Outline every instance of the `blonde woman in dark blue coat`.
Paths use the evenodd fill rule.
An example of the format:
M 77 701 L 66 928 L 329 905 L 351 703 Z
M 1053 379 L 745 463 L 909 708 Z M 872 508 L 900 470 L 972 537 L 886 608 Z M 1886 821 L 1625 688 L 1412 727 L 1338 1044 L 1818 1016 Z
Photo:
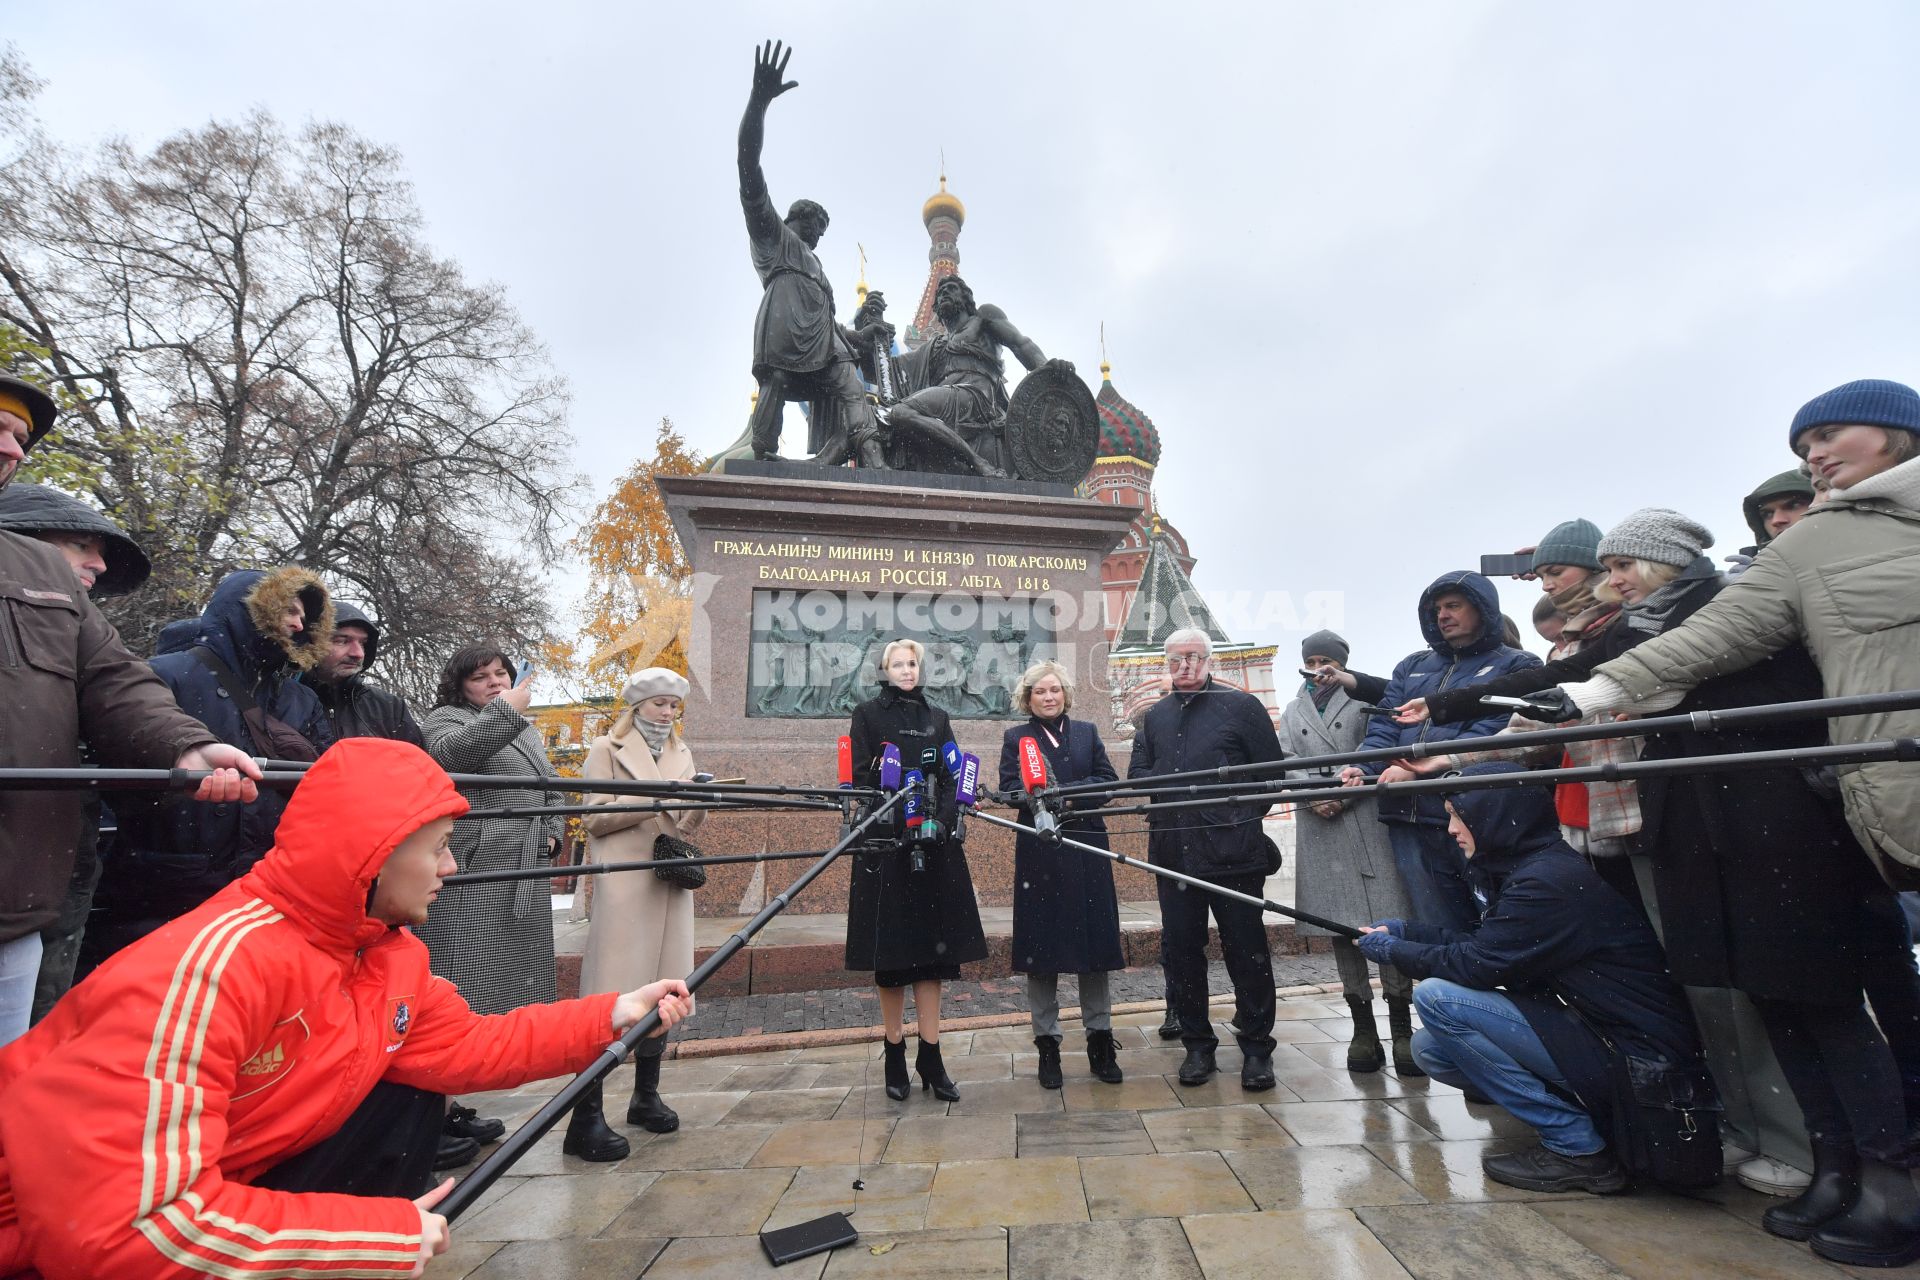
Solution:
M 1041 840 L 1037 835 L 1023 832 L 1016 839 L 1012 971 L 1025 974 L 1042 1085 L 1050 1089 L 1062 1086 L 1058 982 L 1060 973 L 1077 973 L 1090 1069 L 1097 1079 L 1118 1084 L 1122 1079 L 1111 1028 L 1108 972 L 1125 967 L 1110 863 L 1094 854 Z M 1033 737 L 1045 759 L 1050 780 L 1057 784 L 1112 781 L 1118 778 L 1093 725 L 1069 720 L 1072 684 L 1061 664 L 1044 660 L 1027 669 L 1015 689 L 1015 705 L 1030 718 L 1006 730 L 1000 762 L 1000 789 L 1020 791 L 1019 745 L 1022 738 Z M 1083 811 L 1064 816 L 1060 833 L 1076 841 L 1108 848 L 1103 819 Z

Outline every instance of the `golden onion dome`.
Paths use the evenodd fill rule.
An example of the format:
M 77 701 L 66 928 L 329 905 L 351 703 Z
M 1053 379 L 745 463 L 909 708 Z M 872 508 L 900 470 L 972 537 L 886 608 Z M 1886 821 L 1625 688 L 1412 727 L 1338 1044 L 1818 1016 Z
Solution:
M 936 217 L 944 216 L 952 218 L 956 224 L 963 224 L 965 216 L 964 204 L 946 189 L 946 179 L 944 172 L 940 177 L 940 190 L 928 199 L 923 206 L 923 224 L 930 225 Z

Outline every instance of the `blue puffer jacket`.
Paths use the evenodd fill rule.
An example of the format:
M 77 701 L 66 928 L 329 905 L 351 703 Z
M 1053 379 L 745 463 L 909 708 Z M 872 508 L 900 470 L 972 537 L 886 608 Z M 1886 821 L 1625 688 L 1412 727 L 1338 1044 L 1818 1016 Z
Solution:
M 1380 703 L 1390 707 L 1458 685 L 1478 683 L 1510 672 L 1542 665 L 1539 656 L 1502 644 L 1502 617 L 1497 593 L 1489 580 L 1476 572 L 1456 571 L 1437 578 L 1422 594 L 1417 608 L 1422 631 L 1430 647 L 1409 656 L 1396 665 Z M 1491 709 L 1483 718 L 1443 725 L 1400 726 L 1389 717 L 1376 717 L 1362 745 L 1363 749 L 1386 748 L 1497 732 L 1509 723 L 1511 712 Z M 1480 612 L 1481 626 L 1472 642 L 1458 650 L 1451 646 L 1438 629 L 1434 599 L 1448 592 L 1464 593 Z M 1381 821 L 1445 827 L 1446 818 L 1441 797 L 1430 794 L 1414 797 L 1384 798 L 1377 802 Z M 1377 776 L 1387 765 L 1379 761 L 1358 766 L 1365 772 Z
M 253 735 L 214 674 L 191 650 L 204 644 L 225 663 L 263 711 L 294 728 L 321 752 L 335 737 L 318 698 L 296 678 L 328 651 L 333 627 L 332 603 L 321 581 L 306 569 L 288 567 L 266 572 L 251 569 L 230 574 L 219 584 L 201 617 L 162 629 L 162 652 L 149 661 L 184 711 L 202 721 L 219 739 L 257 755 L 271 754 Z M 173 797 L 131 794 L 115 804 L 122 828 L 110 864 L 104 896 L 119 919 L 170 918 L 192 908 L 252 866 L 270 848 L 286 794 L 263 790 L 252 803 L 208 805 Z M 305 618 L 304 629 L 290 640 L 279 636 L 277 623 L 297 602 Z

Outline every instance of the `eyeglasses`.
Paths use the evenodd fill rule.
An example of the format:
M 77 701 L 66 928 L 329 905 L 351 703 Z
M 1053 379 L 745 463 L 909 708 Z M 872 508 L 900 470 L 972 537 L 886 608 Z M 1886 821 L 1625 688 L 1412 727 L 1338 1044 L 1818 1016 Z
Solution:
M 1200 654 L 1191 654 L 1181 655 L 1167 654 L 1165 661 L 1166 667 L 1172 671 L 1186 667 L 1198 667 L 1204 665 L 1208 659 L 1208 655 Z

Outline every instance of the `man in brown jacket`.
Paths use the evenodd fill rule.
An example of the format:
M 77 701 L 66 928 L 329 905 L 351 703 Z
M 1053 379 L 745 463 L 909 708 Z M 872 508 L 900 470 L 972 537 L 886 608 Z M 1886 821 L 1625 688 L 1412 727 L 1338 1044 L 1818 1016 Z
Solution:
M 214 770 L 195 793 L 198 800 L 219 803 L 252 798 L 259 767 L 236 748 L 215 742 L 203 724 L 180 711 L 164 684 L 124 646 L 113 627 L 91 603 L 60 551 L 40 541 L 0 530 L 0 752 L 0 768 L 76 768 L 83 737 L 104 766 Z M 81 792 L 0 790 L 0 1046 L 25 1032 L 39 963 L 42 929 L 56 918 L 66 892 L 82 827 Z M 46 392 L 17 377 L 0 375 L 0 488 L 12 479 L 25 455 L 51 428 L 58 410 Z

